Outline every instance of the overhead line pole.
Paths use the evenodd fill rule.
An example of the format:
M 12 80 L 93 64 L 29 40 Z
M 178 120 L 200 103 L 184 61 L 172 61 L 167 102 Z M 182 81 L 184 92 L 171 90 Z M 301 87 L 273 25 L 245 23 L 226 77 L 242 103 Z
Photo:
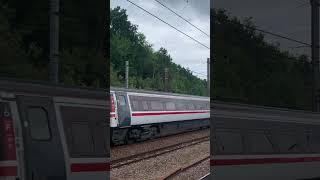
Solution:
M 168 68 L 165 68 L 164 71 L 164 77 L 165 75 L 164 80 L 165 80 L 164 85 L 164 91 L 167 92 L 169 91 L 168 84 Z
M 128 88 L 129 88 L 129 61 L 125 61 L 125 87 Z
M 320 98 L 319 89 L 319 0 L 310 0 L 311 4 L 311 38 L 312 44 L 311 42 L 312 52 L 312 110 L 316 112 L 319 112 L 319 102 Z
M 58 83 L 59 81 L 59 4 L 59 0 L 50 0 L 50 28 L 49 32 L 50 34 L 50 38 L 49 63 L 49 77 L 50 81 L 54 83 Z
M 210 96 L 210 58 L 207 58 L 207 82 L 208 96 Z

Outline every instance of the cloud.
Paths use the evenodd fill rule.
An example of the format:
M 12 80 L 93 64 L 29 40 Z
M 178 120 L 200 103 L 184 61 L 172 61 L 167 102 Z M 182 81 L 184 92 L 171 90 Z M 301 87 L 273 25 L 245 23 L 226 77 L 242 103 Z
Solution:
M 167 49 L 174 62 L 193 71 L 205 74 L 207 69 L 206 60 L 210 55 L 210 50 L 198 44 L 152 16 L 124 0 L 111 0 L 111 7 L 119 6 L 122 8 L 127 9 L 128 19 L 134 24 L 138 25 L 138 31 L 144 34 L 148 42 L 152 44 L 154 49 L 158 50 L 161 46 Z M 158 0 L 171 8 L 182 16 L 189 20 L 198 27 L 209 34 L 210 33 L 209 0 L 188 0 L 188 4 L 185 0 Z M 154 1 L 152 0 L 131 0 L 134 2 L 182 31 L 210 47 L 210 38 L 205 35 Z M 193 74 L 205 80 L 206 76 L 198 74 Z
M 198 15 L 204 16 L 208 16 L 210 12 L 210 1 L 208 0 L 159 0 L 162 2 L 166 4 L 171 5 L 170 7 L 172 7 L 177 10 L 183 11 L 187 9 L 192 9 L 192 12 L 194 12 Z
M 262 29 L 298 40 L 305 42 L 310 43 L 310 25 L 310 5 L 308 1 L 290 0 L 267 0 L 243 0 L 239 1 L 233 0 L 214 0 L 211 5 L 211 7 L 216 8 L 222 8 L 228 11 L 232 15 L 242 19 L 246 17 L 252 17 L 255 24 L 261 29 Z M 266 38 L 267 41 L 278 42 L 283 50 L 287 50 L 293 54 L 310 54 L 309 48 L 289 48 L 294 47 L 301 46 L 301 44 L 296 43 L 285 40 L 280 38 L 272 37 L 267 35 Z

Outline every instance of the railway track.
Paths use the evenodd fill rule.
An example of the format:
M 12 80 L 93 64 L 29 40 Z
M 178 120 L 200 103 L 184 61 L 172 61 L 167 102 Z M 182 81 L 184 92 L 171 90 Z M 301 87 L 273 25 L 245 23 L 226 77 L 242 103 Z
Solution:
M 210 136 L 203 136 L 205 137 L 198 138 L 183 142 L 172 145 L 146 152 L 142 153 L 136 154 L 129 156 L 121 158 L 115 159 L 111 161 L 111 169 L 117 168 L 144 160 L 152 158 L 165 154 L 184 148 L 198 144 L 210 140 Z
M 209 180 L 210 178 L 210 173 L 209 173 L 205 175 L 198 180 Z
M 203 158 L 194 162 L 193 163 L 183 167 L 181 167 L 177 169 L 171 173 L 165 176 L 162 180 L 169 180 L 177 176 L 181 173 L 186 171 L 191 168 L 196 166 L 201 163 L 211 158 L 209 157 L 211 156 L 207 156 Z

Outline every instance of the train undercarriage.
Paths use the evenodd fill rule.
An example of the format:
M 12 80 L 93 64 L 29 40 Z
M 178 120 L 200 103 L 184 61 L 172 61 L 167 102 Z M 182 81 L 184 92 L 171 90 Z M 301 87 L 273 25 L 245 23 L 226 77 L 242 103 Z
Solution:
M 170 135 L 172 135 L 180 133 L 188 132 L 201 129 L 209 128 L 209 119 L 201 119 L 199 120 L 191 120 L 174 122 L 166 123 L 162 123 L 143 125 L 129 126 L 117 128 L 111 128 L 111 139 L 112 145 L 119 145 L 130 144 L 147 140 L 152 139 L 158 138 Z

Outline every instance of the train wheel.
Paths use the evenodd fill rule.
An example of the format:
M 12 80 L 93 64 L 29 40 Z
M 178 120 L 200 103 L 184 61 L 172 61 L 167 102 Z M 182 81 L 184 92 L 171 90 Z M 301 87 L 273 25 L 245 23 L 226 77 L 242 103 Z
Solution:
M 157 138 L 159 136 L 158 129 L 157 127 L 151 127 L 150 130 L 151 135 L 151 139 Z
M 128 130 L 125 138 L 126 144 L 133 144 L 135 142 L 136 138 L 135 133 L 135 129 L 131 129 L 129 130 Z
M 135 140 L 129 137 L 129 133 L 128 132 L 125 138 L 125 144 L 132 144 L 136 141 Z

